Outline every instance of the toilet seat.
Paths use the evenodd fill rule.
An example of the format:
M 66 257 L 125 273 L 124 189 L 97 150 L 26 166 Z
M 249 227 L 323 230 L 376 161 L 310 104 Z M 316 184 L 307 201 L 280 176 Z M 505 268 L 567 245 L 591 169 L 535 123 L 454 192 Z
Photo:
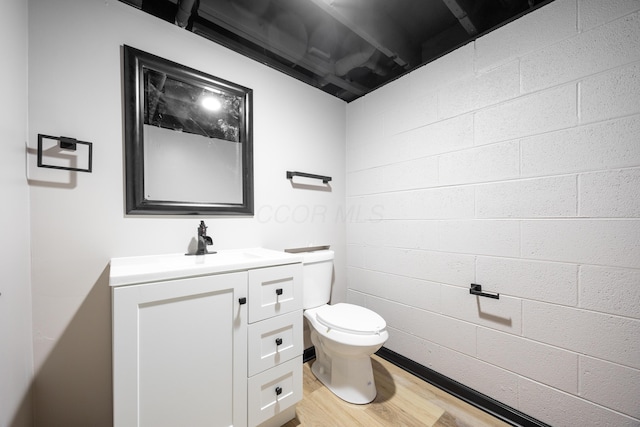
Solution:
M 323 313 L 332 311 L 331 307 L 334 307 L 340 304 L 336 304 L 335 306 L 325 305 L 311 309 L 304 310 L 304 316 L 309 322 L 311 327 L 319 334 L 331 341 L 345 345 L 356 347 L 382 345 L 388 338 L 388 332 L 386 329 L 386 322 L 381 318 L 382 322 L 377 321 L 370 327 L 360 327 L 360 329 L 369 329 L 369 332 L 353 332 L 353 326 L 349 325 L 352 330 L 331 318 L 331 314 L 325 315 Z M 339 309 L 338 313 L 357 307 L 368 312 L 373 312 L 362 307 L 349 304 L 345 304 L 347 308 L 343 307 Z M 351 319 L 355 317 L 354 313 L 356 309 L 353 311 L 349 311 Z M 334 322 L 326 322 L 328 316 Z M 367 318 L 370 316 L 364 314 Z M 326 324 L 329 323 L 334 326 Z
M 379 335 L 381 331 L 386 330 L 386 322 L 380 315 L 366 308 L 351 304 L 340 303 L 333 305 L 328 305 L 324 307 L 316 312 L 316 318 L 319 323 L 328 328 L 350 334 L 365 335 Z

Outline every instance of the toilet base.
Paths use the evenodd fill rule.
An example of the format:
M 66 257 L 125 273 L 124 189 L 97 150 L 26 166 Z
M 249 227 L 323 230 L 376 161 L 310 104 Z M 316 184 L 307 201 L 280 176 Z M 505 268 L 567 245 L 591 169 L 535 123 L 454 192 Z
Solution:
M 337 396 L 350 403 L 357 404 L 367 404 L 374 400 L 377 394 L 372 368 L 370 356 L 341 358 L 329 358 L 326 354 L 322 355 L 318 354 L 316 360 L 311 367 L 312 373 L 330 390 Z

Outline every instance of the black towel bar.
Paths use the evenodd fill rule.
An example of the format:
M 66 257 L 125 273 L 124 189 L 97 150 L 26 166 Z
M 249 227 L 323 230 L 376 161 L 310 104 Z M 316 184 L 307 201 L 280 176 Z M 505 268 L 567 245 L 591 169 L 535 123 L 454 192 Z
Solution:
M 51 136 L 42 134 L 38 134 L 37 159 L 37 165 L 38 167 L 81 172 L 92 172 L 92 143 L 90 142 L 76 140 L 75 138 L 60 136 L 62 137 Z M 44 139 L 57 141 L 57 146 L 59 150 L 65 150 L 69 152 L 75 152 L 78 145 L 86 146 L 87 158 L 87 168 L 80 168 L 67 166 L 63 166 L 51 164 L 45 164 L 44 155 Z
M 302 172 L 292 171 L 287 171 L 286 174 L 287 179 L 291 179 L 295 176 L 307 177 L 308 178 L 320 179 L 326 184 L 332 180 L 332 178 L 328 176 L 324 176 L 320 175 L 306 173 Z

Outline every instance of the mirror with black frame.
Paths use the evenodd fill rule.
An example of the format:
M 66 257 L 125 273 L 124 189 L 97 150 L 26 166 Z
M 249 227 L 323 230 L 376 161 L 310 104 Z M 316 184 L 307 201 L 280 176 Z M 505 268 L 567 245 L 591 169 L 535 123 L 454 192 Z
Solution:
M 123 49 L 124 79 L 126 214 L 160 214 L 253 215 L 252 90 L 125 45 Z

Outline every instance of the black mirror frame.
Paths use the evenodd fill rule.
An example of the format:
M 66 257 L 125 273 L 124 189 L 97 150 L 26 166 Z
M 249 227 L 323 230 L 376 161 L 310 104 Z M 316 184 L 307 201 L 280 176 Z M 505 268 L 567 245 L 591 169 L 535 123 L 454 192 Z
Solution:
M 254 212 L 253 177 L 253 136 L 252 132 L 253 116 L 252 89 L 241 86 L 159 57 L 149 53 L 124 45 L 123 53 L 125 148 L 125 171 L 126 213 L 142 215 L 243 215 L 252 216 Z M 243 200 L 241 204 L 188 202 L 181 201 L 151 200 L 146 199 L 144 193 L 144 136 L 143 132 L 144 106 L 143 68 L 148 68 L 176 76 L 183 79 L 207 84 L 235 94 L 244 100 L 243 123 L 240 133 L 242 148 L 242 182 Z

